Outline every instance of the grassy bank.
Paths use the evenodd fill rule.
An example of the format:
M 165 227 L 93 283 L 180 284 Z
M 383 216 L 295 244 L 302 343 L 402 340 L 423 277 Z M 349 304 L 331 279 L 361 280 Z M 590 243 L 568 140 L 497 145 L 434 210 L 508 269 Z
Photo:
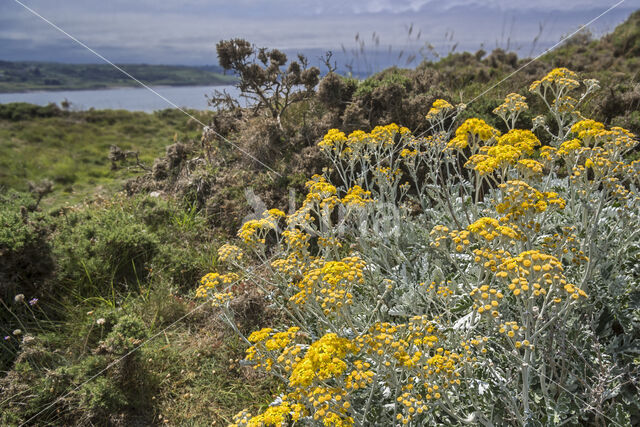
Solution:
M 17 103 L 0 106 L 0 186 L 26 191 L 29 181 L 36 182 L 46 179 L 53 181 L 55 191 L 44 202 L 49 205 L 77 202 L 90 195 L 108 195 L 121 188 L 125 180 L 153 165 L 153 160 L 163 154 L 166 146 L 176 141 L 185 141 L 200 137 L 198 125 L 183 113 L 177 110 L 158 111 L 152 114 L 114 110 L 75 112 L 67 112 L 54 107 L 40 107 Z M 137 165 L 134 157 L 115 164 L 109 159 L 110 149 L 114 145 L 125 151 L 135 151 L 142 166 Z M 207 120 L 204 114 L 193 111 L 195 115 Z

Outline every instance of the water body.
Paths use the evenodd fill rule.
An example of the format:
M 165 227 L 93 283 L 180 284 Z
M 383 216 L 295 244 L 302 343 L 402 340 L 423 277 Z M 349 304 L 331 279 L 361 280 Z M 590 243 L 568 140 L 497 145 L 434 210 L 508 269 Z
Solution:
M 103 109 L 122 109 L 132 111 L 138 111 L 151 112 L 168 108 L 174 108 L 172 105 L 146 88 L 117 88 L 94 90 L 53 91 L 39 91 L 19 93 L 0 93 L 0 103 L 25 102 L 40 105 L 46 105 L 50 103 L 59 104 L 65 100 L 70 101 L 72 110 Z M 163 86 L 151 88 L 178 106 L 201 110 L 209 109 L 205 95 L 211 95 L 216 90 L 225 90 L 237 99 L 240 92 L 233 86 L 194 86 L 172 87 Z

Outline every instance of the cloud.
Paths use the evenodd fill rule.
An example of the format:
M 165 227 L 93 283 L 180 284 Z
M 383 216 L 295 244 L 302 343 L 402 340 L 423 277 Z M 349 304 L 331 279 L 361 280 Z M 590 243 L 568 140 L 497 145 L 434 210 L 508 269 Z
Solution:
M 48 0 L 20 0 L 113 61 L 122 62 L 179 63 L 204 64 L 215 62 L 215 44 L 218 40 L 239 37 L 246 38 L 258 45 L 293 50 L 351 49 L 355 47 L 354 37 L 358 32 L 368 48 L 416 49 L 426 41 L 446 50 L 445 33 L 454 34 L 454 42 L 475 50 L 483 43 L 486 48 L 528 45 L 538 32 L 540 21 L 546 24 L 541 44 L 549 44 L 605 10 L 613 1 L 541 0 L 537 1 L 451 0 L 446 2 L 430 0 L 323 0 L 239 0 L 233 1 L 187 0 L 176 1 L 138 0 L 72 0 L 52 2 Z M 96 61 L 82 48 L 11 0 L 0 2 L 0 59 L 79 61 Z M 610 30 L 629 15 L 631 9 L 640 7 L 640 0 L 627 0 L 623 5 L 600 20 L 595 32 Z M 412 38 L 408 39 L 406 28 L 413 23 L 415 29 Z M 371 36 L 375 32 L 381 44 L 376 47 Z M 414 40 L 419 31 L 421 40 Z

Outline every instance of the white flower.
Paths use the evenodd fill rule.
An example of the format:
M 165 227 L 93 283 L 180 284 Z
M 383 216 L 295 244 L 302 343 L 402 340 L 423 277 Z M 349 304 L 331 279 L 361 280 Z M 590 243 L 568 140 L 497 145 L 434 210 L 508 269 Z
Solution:
M 16 303 L 20 303 L 24 302 L 25 297 L 24 294 L 17 294 L 16 296 L 15 294 L 14 300 Z
M 545 122 L 545 117 L 541 115 L 537 116 L 533 119 L 533 129 L 535 129 L 541 127 L 545 127 L 546 123 Z
M 589 92 L 596 91 L 600 89 L 599 81 L 596 79 L 584 79 L 583 82 L 587 88 L 587 92 Z
M 96 322 L 98 325 L 102 325 L 107 321 L 104 318 L 100 318 L 96 320 Z

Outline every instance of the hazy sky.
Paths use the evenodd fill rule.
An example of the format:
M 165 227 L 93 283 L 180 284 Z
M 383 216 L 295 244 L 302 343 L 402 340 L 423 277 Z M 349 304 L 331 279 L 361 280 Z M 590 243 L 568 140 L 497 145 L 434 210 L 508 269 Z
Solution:
M 182 64 L 216 64 L 215 43 L 219 40 L 242 36 L 260 46 L 276 47 L 292 51 L 318 52 L 329 49 L 340 52 L 343 45 L 349 53 L 356 45 L 354 38 L 358 33 L 368 49 L 377 47 L 379 56 L 396 57 L 401 50 L 416 50 L 428 41 L 443 52 L 458 42 L 458 50 L 475 50 L 482 45 L 488 50 L 498 47 L 517 49 L 525 55 L 530 53 L 533 40 L 542 28 L 537 50 L 550 46 L 564 35 L 597 16 L 619 0 L 537 0 L 483 1 L 465 0 L 314 0 L 226 0 L 19 0 L 115 62 Z M 69 62 L 100 62 L 97 58 L 27 11 L 14 0 L 0 0 L 0 60 L 39 60 Z M 596 34 L 610 31 L 633 11 L 640 8 L 640 0 L 626 0 L 617 8 L 598 20 L 592 28 Z M 372 37 L 374 31 L 380 40 L 377 46 Z M 411 23 L 414 29 L 409 39 L 407 32 Z

